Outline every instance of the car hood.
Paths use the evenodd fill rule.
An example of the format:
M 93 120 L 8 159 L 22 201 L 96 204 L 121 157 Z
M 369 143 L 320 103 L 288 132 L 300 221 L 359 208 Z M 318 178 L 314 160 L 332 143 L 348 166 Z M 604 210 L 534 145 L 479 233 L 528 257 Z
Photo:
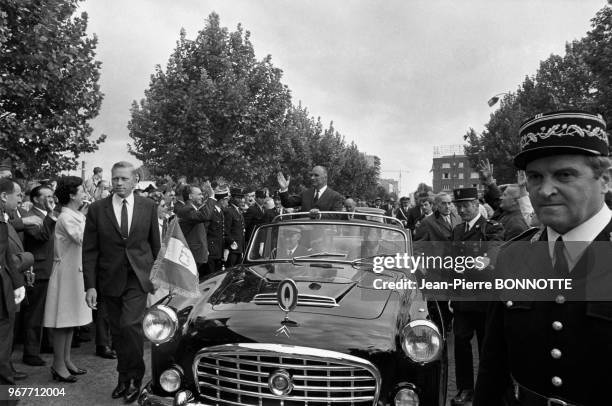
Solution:
M 224 283 L 211 298 L 212 310 L 219 312 L 271 312 L 275 314 L 280 311 L 276 299 L 276 293 L 279 282 L 286 279 L 292 279 L 298 287 L 298 305 L 292 314 L 325 315 L 363 319 L 376 319 L 382 312 L 391 294 L 391 290 L 373 289 L 374 279 L 378 278 L 390 281 L 398 279 L 401 274 L 394 272 L 386 272 L 382 274 L 376 274 L 366 269 L 356 269 L 348 264 L 307 262 L 298 264 L 284 263 L 277 263 L 238 267 L 229 272 Z M 316 303 L 308 299 L 316 298 Z

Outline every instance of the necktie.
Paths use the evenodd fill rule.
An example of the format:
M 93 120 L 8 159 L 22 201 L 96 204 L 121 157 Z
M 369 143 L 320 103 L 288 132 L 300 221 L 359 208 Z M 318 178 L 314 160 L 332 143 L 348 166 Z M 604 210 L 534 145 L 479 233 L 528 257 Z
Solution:
M 565 248 L 564 242 L 561 236 L 555 241 L 554 250 L 554 270 L 557 274 L 562 275 L 567 275 L 569 272 L 569 266 L 566 259 L 564 252 Z
M 127 200 L 123 199 L 121 214 L 121 222 L 120 229 L 123 240 L 128 238 L 128 219 L 127 204 Z
M 318 201 L 319 197 L 319 190 L 317 190 L 319 189 L 315 190 L 314 199 L 313 198 L 313 203 L 316 203 Z
M 467 233 L 470 229 L 469 222 L 465 222 L 465 232 Z
M 448 216 L 444 216 L 444 218 L 447 224 L 450 225 L 451 225 L 450 217 L 447 215 Z
M 167 219 L 164 219 L 162 225 L 162 239 L 164 238 L 167 232 L 168 224 L 168 223 Z

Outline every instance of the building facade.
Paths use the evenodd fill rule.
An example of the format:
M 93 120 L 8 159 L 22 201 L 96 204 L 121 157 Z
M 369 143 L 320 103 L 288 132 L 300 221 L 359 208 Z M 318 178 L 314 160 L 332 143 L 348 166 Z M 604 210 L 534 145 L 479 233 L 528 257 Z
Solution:
M 469 159 L 465 154 L 463 145 L 444 145 L 444 146 L 434 146 L 432 169 L 433 175 L 433 180 L 432 184 L 434 193 L 445 192 L 452 192 L 452 190 L 457 188 L 474 187 L 482 189 L 482 185 L 480 183 L 478 171 L 470 166 Z

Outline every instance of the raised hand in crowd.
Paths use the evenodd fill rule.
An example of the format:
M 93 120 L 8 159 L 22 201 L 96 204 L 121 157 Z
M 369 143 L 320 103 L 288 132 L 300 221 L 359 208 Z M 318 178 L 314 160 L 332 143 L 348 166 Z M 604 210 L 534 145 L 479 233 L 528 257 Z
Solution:
M 279 185 L 281 191 L 285 191 L 288 189 L 290 182 L 291 178 L 289 174 L 286 179 L 285 176 L 281 173 L 283 172 L 279 172 L 277 176 L 277 178 Z
M 490 162 L 488 158 L 484 160 L 480 160 L 478 165 L 478 169 L 481 175 L 481 179 L 485 184 L 489 184 L 493 182 L 494 182 L 493 175 L 493 166 Z

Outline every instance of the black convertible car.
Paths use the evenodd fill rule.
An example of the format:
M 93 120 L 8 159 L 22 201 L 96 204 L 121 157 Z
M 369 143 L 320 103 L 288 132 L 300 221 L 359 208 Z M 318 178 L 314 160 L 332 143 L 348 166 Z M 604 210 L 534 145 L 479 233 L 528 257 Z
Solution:
M 446 341 L 438 303 L 429 300 L 417 289 L 385 289 L 386 283 L 412 278 L 409 273 L 392 269 L 373 271 L 375 258 L 411 252 L 411 239 L 397 220 L 374 214 L 323 213 L 314 219 L 307 213 L 280 216 L 271 223 L 260 227 L 253 236 L 242 264 L 211 276 L 200 285 L 201 298 L 193 299 L 170 295 L 148 310 L 143 323 L 145 335 L 152 343 L 152 381 L 145 386 L 139 398 L 140 405 L 336 405 L 444 405 L 446 398 L 447 369 Z

